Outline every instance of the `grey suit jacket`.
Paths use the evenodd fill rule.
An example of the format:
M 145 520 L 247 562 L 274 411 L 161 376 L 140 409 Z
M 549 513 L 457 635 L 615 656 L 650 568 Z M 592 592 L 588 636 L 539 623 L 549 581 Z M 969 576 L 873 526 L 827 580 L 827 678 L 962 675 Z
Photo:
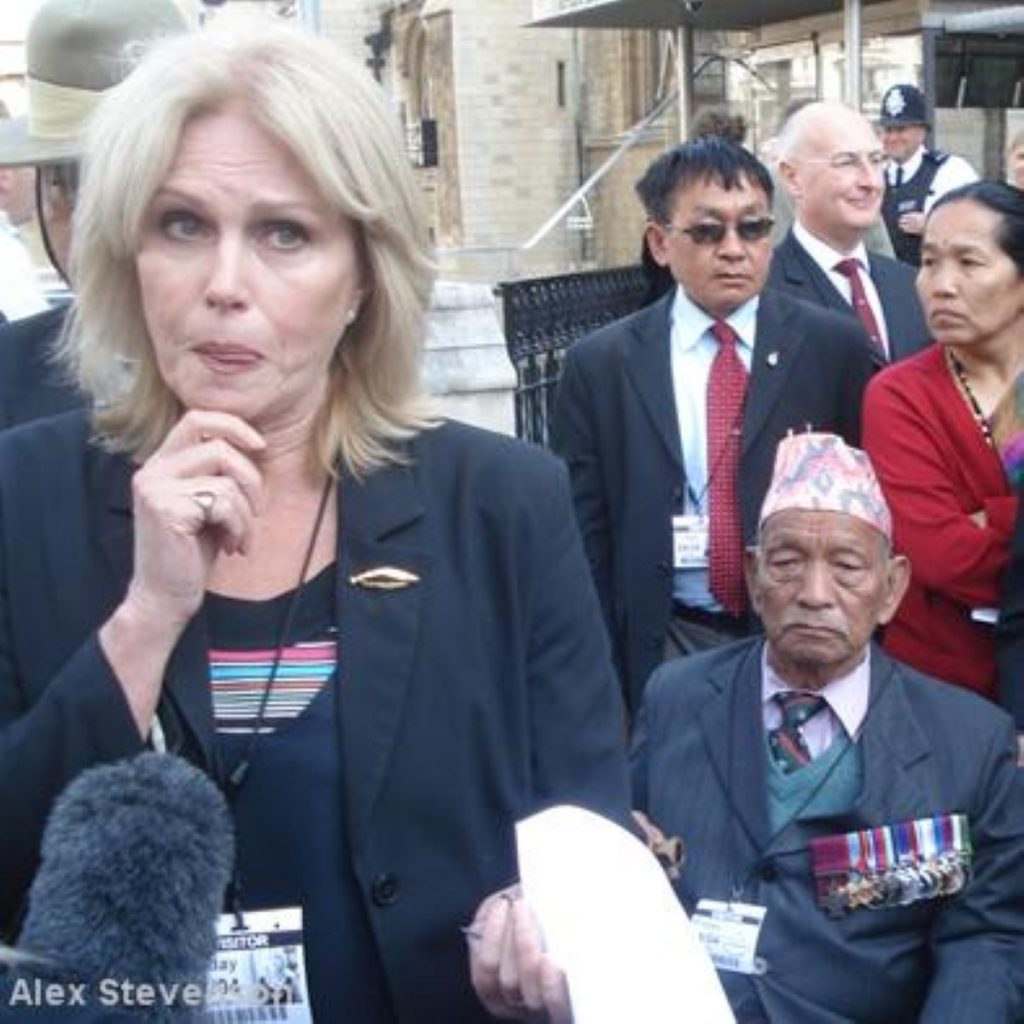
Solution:
M 677 891 L 688 910 L 701 898 L 738 899 L 768 908 L 756 951 L 768 962 L 765 975 L 721 974 L 739 1019 L 761 1017 L 775 1024 L 814 1022 L 986 1024 L 1013 1020 L 1021 995 L 1019 970 L 1024 932 L 1024 812 L 1012 721 L 1000 710 L 965 690 L 930 679 L 872 648 L 870 705 L 859 740 L 864 769 L 863 790 L 849 813 L 804 819 L 770 837 L 766 793 L 767 752 L 761 714 L 761 639 L 753 639 L 665 664 L 650 680 L 637 728 L 633 754 L 634 801 L 666 834 L 681 836 L 687 853 Z M 973 876 L 959 895 L 876 910 L 860 909 L 831 919 L 816 903 L 809 856 L 810 839 L 949 813 L 967 814 L 975 853 Z
M 879 296 L 885 318 L 892 362 L 904 358 L 924 348 L 932 341 L 916 291 L 916 268 L 870 251 L 868 255 L 871 277 Z M 803 300 L 856 318 L 851 306 L 790 231 L 782 242 L 775 248 L 768 280 L 768 286 Z M 872 356 L 878 357 L 878 349 L 871 345 Z

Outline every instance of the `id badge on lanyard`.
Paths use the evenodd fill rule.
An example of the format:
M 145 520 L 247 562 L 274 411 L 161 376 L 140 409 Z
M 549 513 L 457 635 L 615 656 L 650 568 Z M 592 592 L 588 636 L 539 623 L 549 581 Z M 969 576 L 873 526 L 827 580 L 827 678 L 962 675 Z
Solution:
M 767 971 L 764 959 L 756 955 L 756 946 L 767 909 L 758 905 L 702 899 L 698 903 L 691 921 L 710 958 L 717 969 L 747 974 L 762 974 Z
M 677 570 L 682 569 L 706 569 L 708 565 L 709 525 L 708 516 L 699 514 L 685 514 L 672 516 L 673 558 L 673 568 Z
M 204 1024 L 234 1024 L 241 1021 L 271 1021 L 292 1024 L 313 1024 L 305 966 L 302 913 L 300 906 L 280 909 L 246 912 L 239 917 L 233 913 L 222 914 L 217 925 L 217 952 L 207 977 L 207 1007 L 203 1019 Z

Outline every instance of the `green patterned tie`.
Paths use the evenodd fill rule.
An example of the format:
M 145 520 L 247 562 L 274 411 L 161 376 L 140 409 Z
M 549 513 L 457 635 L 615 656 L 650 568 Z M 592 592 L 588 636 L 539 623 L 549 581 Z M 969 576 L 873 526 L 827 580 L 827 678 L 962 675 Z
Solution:
M 773 698 L 781 710 L 782 724 L 768 733 L 768 741 L 773 758 L 784 773 L 790 773 L 809 763 L 812 758 L 799 728 L 826 706 L 824 698 L 813 694 L 791 691 L 775 694 Z

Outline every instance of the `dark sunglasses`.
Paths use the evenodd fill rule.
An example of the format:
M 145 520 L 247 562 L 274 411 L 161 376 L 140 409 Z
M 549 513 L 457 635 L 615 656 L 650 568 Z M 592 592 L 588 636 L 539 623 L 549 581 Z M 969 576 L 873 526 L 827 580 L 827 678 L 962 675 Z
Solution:
M 670 223 L 662 224 L 662 228 L 668 233 L 686 234 L 696 245 L 718 245 L 724 240 L 727 230 L 732 227 L 741 241 L 748 242 L 760 241 L 770 234 L 774 225 L 774 217 L 766 215 L 762 217 L 742 219 L 733 225 L 715 221 L 702 222 L 688 227 L 684 227 Z

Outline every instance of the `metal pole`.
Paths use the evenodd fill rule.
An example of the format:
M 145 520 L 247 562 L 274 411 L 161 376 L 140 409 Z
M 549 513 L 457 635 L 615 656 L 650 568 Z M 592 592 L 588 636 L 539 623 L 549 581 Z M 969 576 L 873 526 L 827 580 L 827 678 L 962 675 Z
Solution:
M 688 138 L 689 127 L 693 119 L 694 108 L 693 87 L 694 52 L 694 31 L 691 25 L 682 25 L 677 29 L 676 42 L 677 85 L 679 99 L 680 141 L 684 141 Z
M 301 24 L 313 34 L 319 34 L 320 30 L 320 17 L 319 0 L 299 0 L 299 4 L 300 20 Z
M 934 109 L 936 98 L 936 44 L 941 30 L 925 26 L 921 35 L 922 67 L 922 79 L 921 86 L 925 97 L 929 128 L 926 144 L 930 146 L 934 144 Z
M 844 98 L 847 105 L 859 111 L 861 107 L 861 0 L 844 0 L 844 29 L 846 58 Z
M 519 248 L 529 250 L 537 246 L 580 200 L 595 186 L 642 137 L 647 127 L 655 122 L 677 98 L 676 94 L 671 94 L 660 101 L 648 115 L 629 130 L 613 154 L 607 158 L 550 218 L 536 233 Z

